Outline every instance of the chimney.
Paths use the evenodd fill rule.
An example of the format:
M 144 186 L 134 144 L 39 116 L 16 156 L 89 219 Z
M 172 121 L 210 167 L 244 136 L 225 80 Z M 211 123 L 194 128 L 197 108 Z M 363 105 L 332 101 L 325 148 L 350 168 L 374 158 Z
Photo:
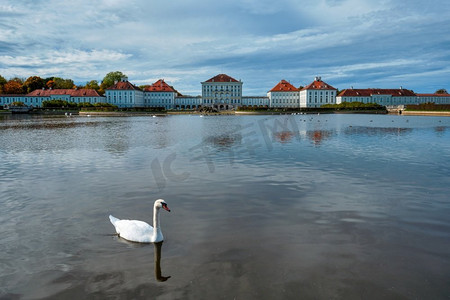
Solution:
M 119 82 L 116 80 L 115 79 L 114 84 L 117 84 Z
M 403 88 L 401 85 L 400 87 L 401 91 Z

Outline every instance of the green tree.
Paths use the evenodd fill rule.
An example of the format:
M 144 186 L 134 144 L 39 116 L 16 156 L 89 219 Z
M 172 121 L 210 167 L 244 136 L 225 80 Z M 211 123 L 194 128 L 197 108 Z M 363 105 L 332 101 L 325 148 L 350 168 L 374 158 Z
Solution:
M 101 90 L 104 92 L 105 90 L 113 85 L 114 85 L 115 81 L 119 81 L 123 78 L 127 76 L 126 75 L 119 71 L 114 71 L 116 72 L 110 72 L 104 77 L 100 86 Z
M 53 85 L 53 89 L 73 89 L 75 85 L 72 79 L 65 79 L 57 77 L 54 77 L 53 79 L 54 83 Z
M 22 85 L 24 84 L 25 80 L 24 78 L 14 77 L 12 78 L 8 81 L 13 81 L 21 84 Z
M 27 93 L 29 93 L 37 89 L 41 89 L 46 86 L 45 85 L 44 79 L 38 76 L 31 76 L 24 82 L 24 86 L 26 89 Z
M 3 93 L 8 94 L 24 94 L 24 89 L 22 84 L 12 79 L 13 80 L 8 81 L 3 87 Z
M 7 81 L 4 77 L 0 75 L 0 87 L 7 83 Z
M 447 90 L 445 89 L 440 89 L 436 91 L 435 94 L 448 94 Z
M 87 82 L 84 88 L 89 89 L 93 89 L 97 91 L 101 88 L 100 87 L 97 80 L 92 80 L 88 82 Z

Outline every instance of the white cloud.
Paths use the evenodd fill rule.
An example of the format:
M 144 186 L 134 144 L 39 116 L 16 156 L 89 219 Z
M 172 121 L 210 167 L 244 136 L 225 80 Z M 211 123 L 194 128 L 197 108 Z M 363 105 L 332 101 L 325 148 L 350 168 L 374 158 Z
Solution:
M 429 68 L 438 55 L 441 64 L 449 64 L 448 47 L 450 40 L 446 28 L 450 28 L 450 4 L 432 0 L 412 0 L 406 5 L 398 0 L 325 0 L 309 1 L 283 0 L 272 2 L 265 0 L 232 0 L 228 1 L 178 0 L 163 2 L 105 0 L 43 1 L 4 0 L 0 7 L 0 74 L 7 77 L 45 74 L 70 77 L 77 81 L 102 78 L 109 71 L 121 70 L 139 85 L 164 78 L 182 92 L 182 88 L 192 92 L 200 89 L 200 82 L 222 71 L 243 79 L 247 89 L 263 93 L 282 78 L 289 77 L 302 82 L 309 80 L 312 74 L 326 74 L 344 86 L 359 76 L 367 76 L 363 79 L 376 81 L 382 78 L 394 78 L 408 71 L 424 75 L 423 80 L 436 80 Z M 420 85 L 414 76 L 403 76 L 404 80 Z M 449 77 L 446 69 L 441 69 L 441 78 Z

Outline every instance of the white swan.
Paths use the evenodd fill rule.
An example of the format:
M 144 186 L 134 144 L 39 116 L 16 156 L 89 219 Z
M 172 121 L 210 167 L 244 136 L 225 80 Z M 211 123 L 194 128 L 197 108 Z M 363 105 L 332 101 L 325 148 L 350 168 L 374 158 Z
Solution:
M 110 221 L 114 226 L 118 235 L 123 238 L 129 241 L 144 243 L 155 243 L 163 241 L 164 238 L 160 226 L 159 217 L 159 213 L 160 207 L 170 212 L 166 202 L 162 199 L 155 200 L 153 211 L 153 227 L 147 223 L 142 221 L 134 220 L 121 220 L 116 218 L 111 215 L 109 217 Z

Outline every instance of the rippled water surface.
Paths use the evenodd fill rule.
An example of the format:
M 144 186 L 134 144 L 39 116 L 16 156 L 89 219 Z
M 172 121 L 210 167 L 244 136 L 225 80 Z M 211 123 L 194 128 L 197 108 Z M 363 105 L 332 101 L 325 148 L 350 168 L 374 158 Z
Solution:
M 450 117 L 435 117 L 376 115 L 204 116 L 178 116 L 161 117 L 85 118 L 0 117 L 0 299 L 385 299 L 448 299 L 450 290 Z M 115 236 L 107 215 L 151 221 L 153 200 L 165 198 L 172 212 L 161 211 L 161 224 L 165 239 L 162 245 L 129 243 Z

